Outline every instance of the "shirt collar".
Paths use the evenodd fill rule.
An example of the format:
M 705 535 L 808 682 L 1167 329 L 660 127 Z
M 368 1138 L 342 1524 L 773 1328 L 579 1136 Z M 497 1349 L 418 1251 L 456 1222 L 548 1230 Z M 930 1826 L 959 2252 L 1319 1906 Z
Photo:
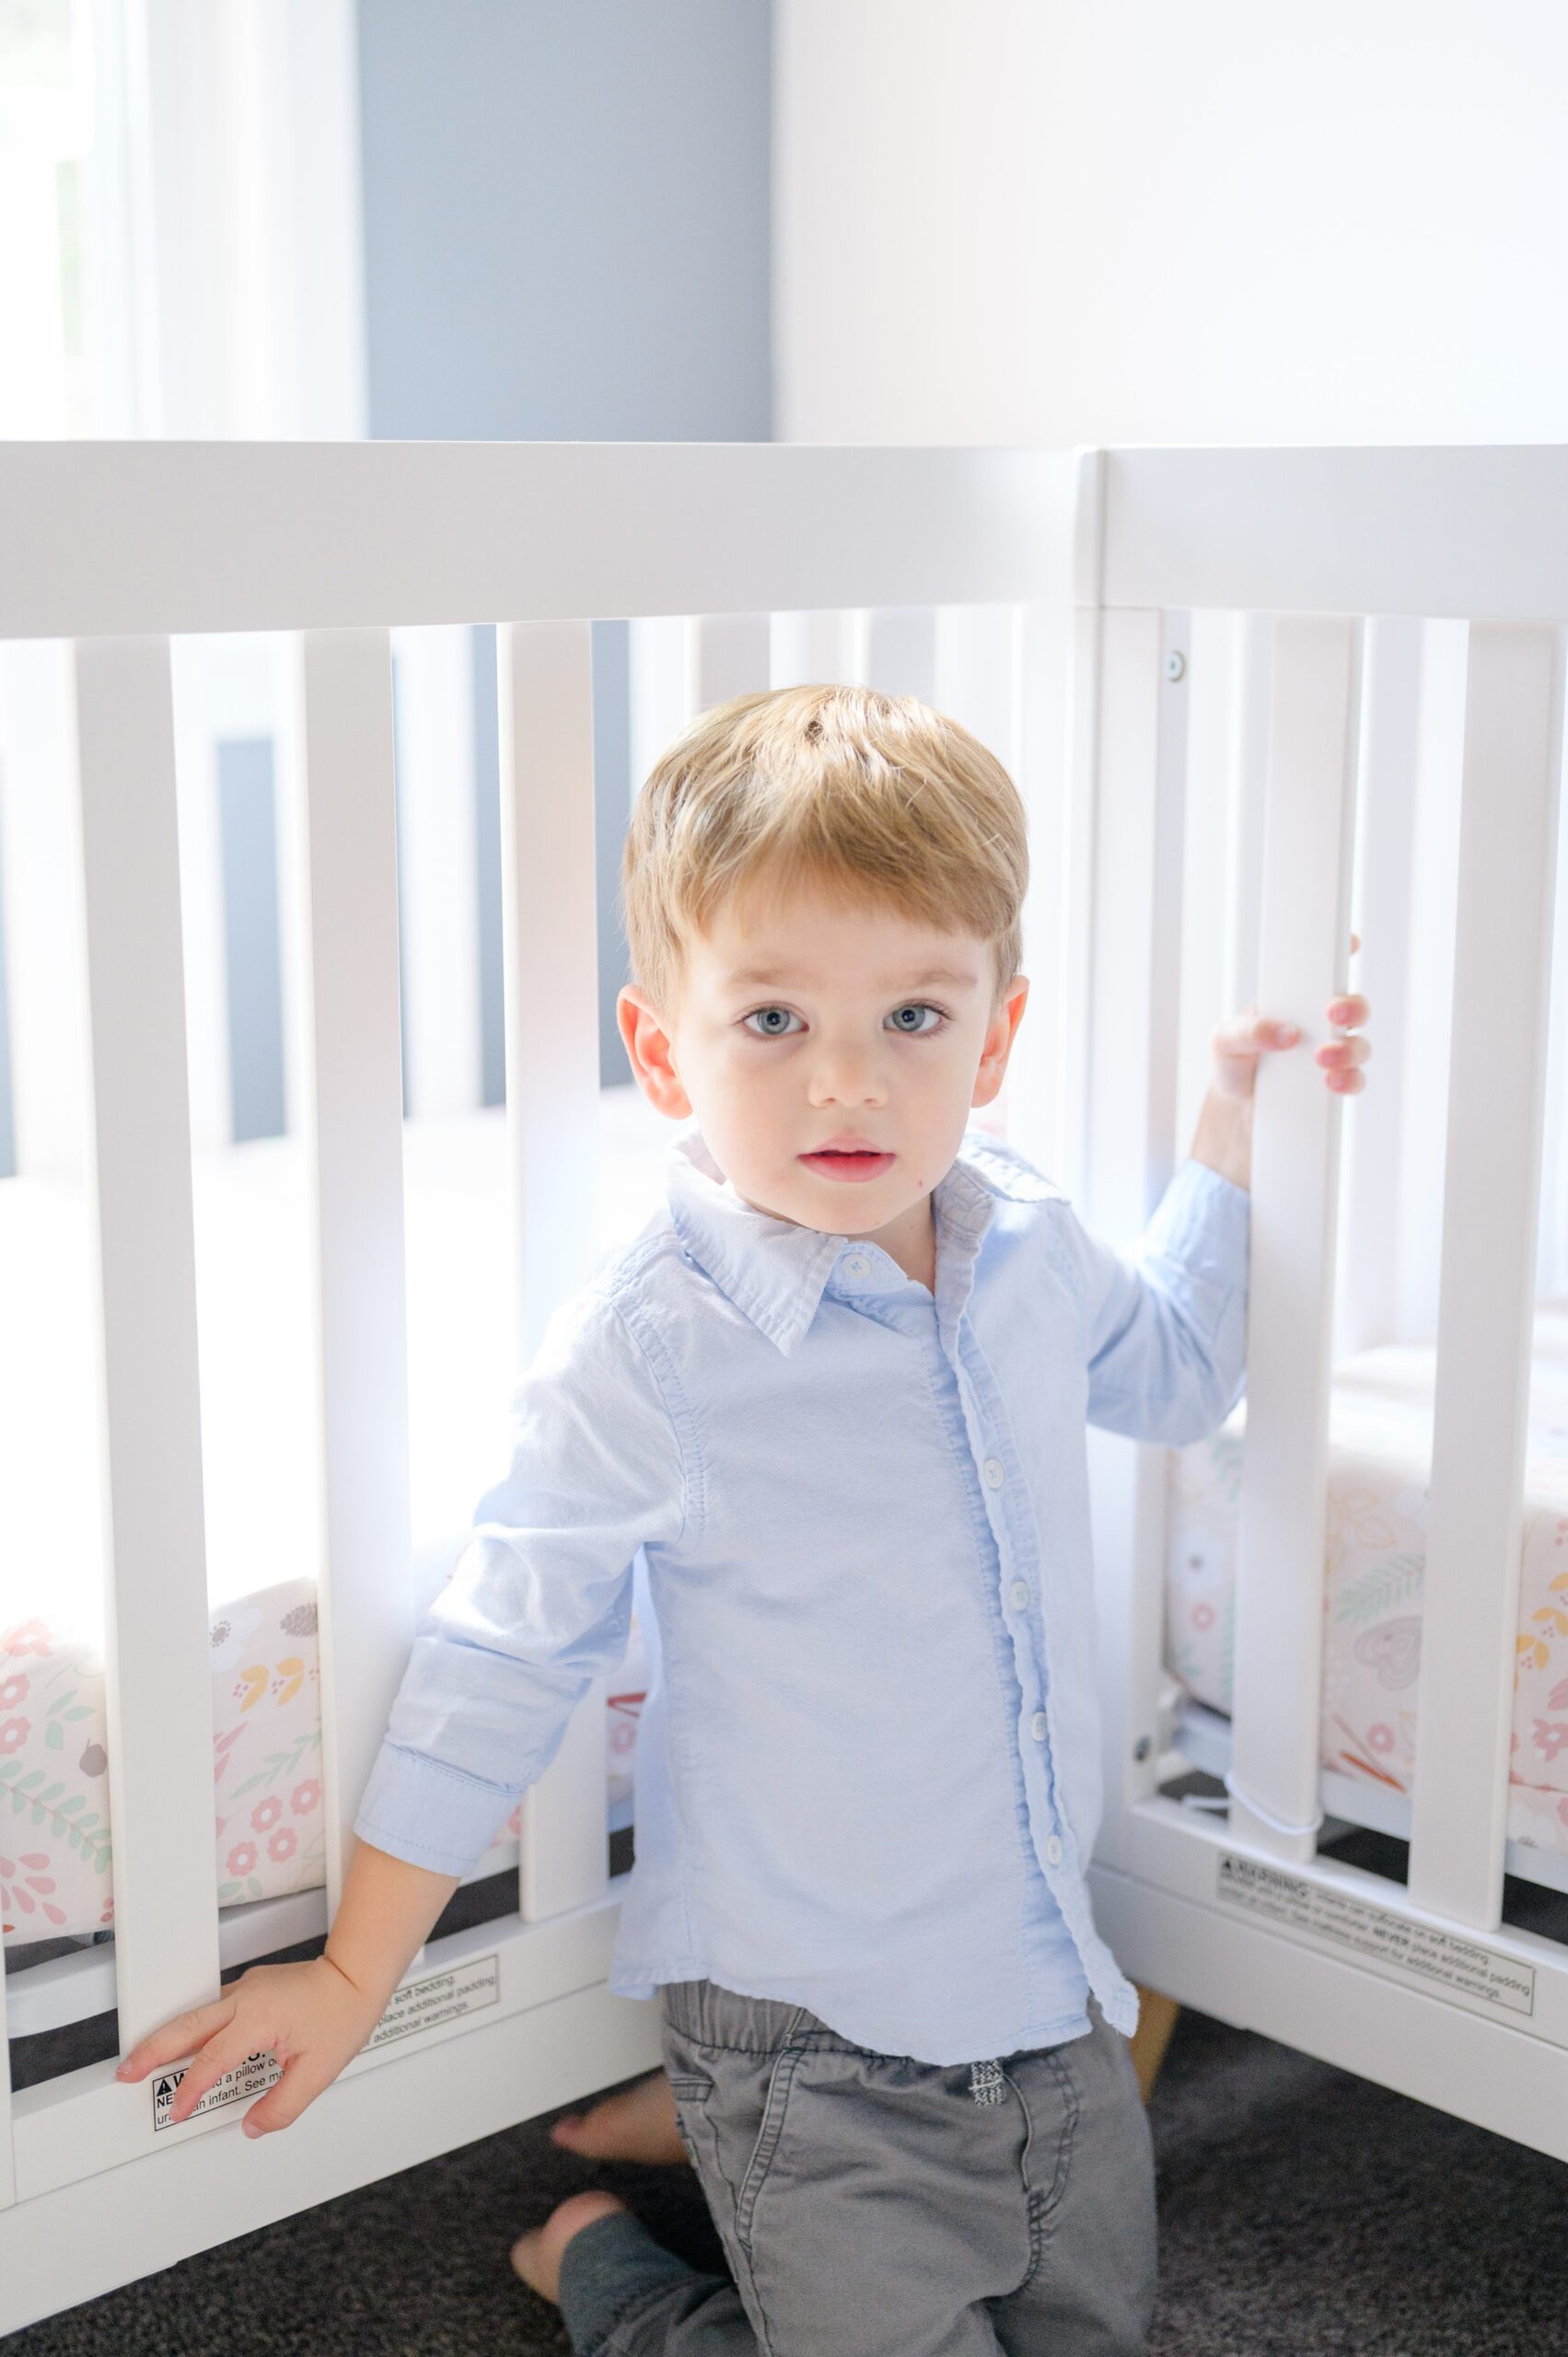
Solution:
M 846 1295 L 909 1282 L 889 1255 L 865 1238 L 827 1233 L 760 1212 L 746 1202 L 720 1170 L 699 1130 L 691 1128 L 668 1149 L 667 1185 L 671 1217 L 683 1248 L 726 1295 L 787 1356 L 808 1330 L 825 1290 Z M 933 1192 L 937 1235 L 937 1299 L 954 1302 L 956 1287 L 967 1295 L 973 1264 L 998 1194 L 1033 1198 L 1057 1192 L 1016 1150 L 988 1132 L 971 1129 L 964 1133 L 957 1158 Z

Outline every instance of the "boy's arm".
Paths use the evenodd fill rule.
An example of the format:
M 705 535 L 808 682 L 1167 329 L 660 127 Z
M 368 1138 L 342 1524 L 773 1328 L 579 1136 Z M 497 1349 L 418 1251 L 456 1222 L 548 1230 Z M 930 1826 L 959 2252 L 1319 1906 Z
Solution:
M 1222 1423 L 1244 1390 L 1249 1203 L 1247 1189 L 1193 1155 L 1179 1166 L 1132 1256 L 1123 1257 L 1086 1231 L 1064 1203 L 1063 1225 L 1079 1285 L 1088 1377 L 1087 1422 L 1140 1440 L 1181 1445 L 1202 1438 Z
M 595 1284 L 558 1307 L 514 1397 L 509 1471 L 478 1504 L 473 1534 L 449 1581 L 424 1614 L 354 1824 L 362 1842 L 432 1875 L 462 1877 L 478 1862 L 517 1798 L 555 1757 L 572 1710 L 596 1677 L 621 1656 L 629 1630 L 633 1564 L 639 1547 L 676 1541 L 686 1520 L 685 1458 L 666 1398 L 664 1353 L 644 1317 L 632 1319 Z
M 397 1859 L 361 1839 L 354 1843 L 339 1905 L 325 1944 L 325 1957 L 362 1993 L 379 2016 L 411 1961 L 428 1936 L 461 1880 L 458 1875 L 437 1874 Z

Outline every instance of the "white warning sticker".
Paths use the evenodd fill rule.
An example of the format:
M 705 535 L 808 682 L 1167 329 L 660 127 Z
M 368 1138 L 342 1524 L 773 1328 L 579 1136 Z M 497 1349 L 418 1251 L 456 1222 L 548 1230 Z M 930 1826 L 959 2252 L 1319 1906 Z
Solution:
M 372 2050 L 396 2039 L 499 2003 L 497 1952 L 405 1984 L 395 1991 L 364 2050 Z
M 1414 1975 L 1458 1995 L 1528 2016 L 1534 2013 L 1535 1969 L 1468 1938 L 1415 1922 L 1260 1861 L 1222 1851 L 1217 1861 L 1217 1897 L 1224 1902 L 1310 1938 L 1350 1951 L 1364 1961 Z
M 255 2053 L 207 2088 L 188 2117 L 193 2120 L 224 2106 L 260 2096 L 284 2074 L 273 2053 Z M 187 2119 L 176 2122 L 171 2116 L 176 2093 L 190 2065 L 156 2072 L 152 2084 L 155 2131 L 188 2123 Z

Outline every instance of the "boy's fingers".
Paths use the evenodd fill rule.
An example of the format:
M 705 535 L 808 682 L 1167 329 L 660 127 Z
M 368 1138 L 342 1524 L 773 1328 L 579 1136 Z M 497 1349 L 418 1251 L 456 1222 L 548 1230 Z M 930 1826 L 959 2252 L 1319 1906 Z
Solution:
M 206 2006 L 174 2017 L 134 2045 L 117 2066 L 116 2076 L 130 2083 L 139 2079 L 150 2069 L 161 2067 L 185 2055 L 194 2055 L 202 2046 L 233 2018 L 234 2000 L 226 1997 Z
M 335 2073 L 300 2055 L 286 2064 L 284 2074 L 245 2115 L 241 2123 L 246 2135 L 253 2137 L 288 2127 L 331 2080 Z
M 1212 1047 L 1215 1052 L 1229 1054 L 1250 1053 L 1261 1046 L 1272 1044 L 1278 1027 L 1272 1019 L 1254 1011 L 1230 1016 L 1216 1025 L 1212 1035 Z
M 170 2109 L 170 2118 L 177 2123 L 188 2119 L 206 2092 L 257 2049 L 253 2036 L 232 2030 L 228 2035 L 212 2038 L 195 2056 L 182 2077 Z

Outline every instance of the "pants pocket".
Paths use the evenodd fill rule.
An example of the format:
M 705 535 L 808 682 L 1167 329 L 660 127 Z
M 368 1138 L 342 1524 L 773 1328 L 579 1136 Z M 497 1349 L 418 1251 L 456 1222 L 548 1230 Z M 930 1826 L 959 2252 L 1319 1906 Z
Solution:
M 702 2110 L 713 2095 L 714 2084 L 711 2079 L 690 2072 L 668 2071 L 667 2075 L 674 2099 L 678 2131 L 689 2159 L 701 2175 L 701 2165 L 696 2141 L 699 2131 L 698 2121 L 704 2116 Z
M 751 2224 L 757 2200 L 766 2179 L 783 2132 L 791 2087 L 803 2056 L 798 2049 L 786 2049 L 776 2057 L 769 2077 L 761 2119 L 753 2148 L 737 2194 L 736 2235 L 749 2255 L 751 2245 Z

